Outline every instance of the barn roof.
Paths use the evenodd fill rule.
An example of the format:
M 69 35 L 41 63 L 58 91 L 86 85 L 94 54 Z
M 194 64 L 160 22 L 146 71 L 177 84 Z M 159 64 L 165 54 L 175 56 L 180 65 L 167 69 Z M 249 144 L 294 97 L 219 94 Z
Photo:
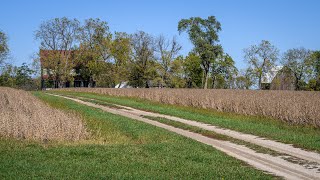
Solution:
M 263 74 L 262 77 L 261 83 L 271 83 L 272 81 L 280 70 L 284 67 L 282 66 L 277 66 L 273 67 L 269 72 Z

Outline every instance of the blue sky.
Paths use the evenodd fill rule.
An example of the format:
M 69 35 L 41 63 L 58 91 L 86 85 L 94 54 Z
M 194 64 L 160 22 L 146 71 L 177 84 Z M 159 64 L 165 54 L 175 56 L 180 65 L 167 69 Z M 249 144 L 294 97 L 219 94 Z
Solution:
M 257 44 L 262 40 L 269 40 L 273 44 L 280 49 L 281 53 L 291 48 L 303 47 L 315 50 L 320 50 L 320 0 L 314 0 L 231 0 L 218 1 L 212 0 L 164 0 L 160 1 L 144 0 L 107 0 L 103 1 L 95 0 L 86 1 L 78 0 L 31 0 L 27 1 L 19 0 L 7 0 L 1 2 L 0 21 L 0 28 L 9 35 L 9 45 L 11 50 L 11 54 L 14 64 L 19 65 L 24 62 L 31 63 L 30 56 L 39 50 L 39 43 L 34 40 L 34 32 L 43 21 L 57 17 L 77 18 L 81 21 L 88 18 L 99 18 L 108 22 L 110 27 L 111 31 L 123 31 L 128 33 L 132 33 L 138 30 L 142 30 L 153 35 L 157 35 L 162 34 L 168 37 L 177 36 L 180 43 L 183 47 L 181 54 L 186 55 L 192 49 L 192 45 L 188 39 L 186 34 L 179 35 L 177 28 L 178 21 L 183 18 L 187 18 L 197 16 L 204 18 L 213 15 L 222 23 L 222 30 L 220 34 L 220 40 L 225 52 L 231 55 L 236 62 L 237 68 L 244 68 L 245 64 L 243 58 L 243 49 L 253 44 Z

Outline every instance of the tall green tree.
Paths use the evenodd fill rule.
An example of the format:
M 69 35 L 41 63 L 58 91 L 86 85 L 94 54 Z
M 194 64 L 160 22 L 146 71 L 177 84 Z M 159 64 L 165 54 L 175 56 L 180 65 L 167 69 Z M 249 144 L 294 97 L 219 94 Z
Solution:
M 16 85 L 16 81 L 15 77 L 16 75 L 16 67 L 10 64 L 5 64 L 1 67 L 0 68 L 0 86 L 13 87 L 17 86 Z
M 320 51 L 314 51 L 311 56 L 313 62 L 313 66 L 314 76 L 315 78 L 319 78 L 320 80 Z
M 23 89 L 28 90 L 34 89 L 34 82 L 32 78 L 32 76 L 35 72 L 34 70 L 29 67 L 26 63 L 23 63 L 21 66 L 16 68 L 16 86 Z
M 219 38 L 218 34 L 221 30 L 221 26 L 220 22 L 218 22 L 214 16 L 209 16 L 206 20 L 199 17 L 192 17 L 188 19 L 183 19 L 179 21 L 178 28 L 178 32 L 187 32 L 191 41 L 194 46 L 194 50 L 199 56 L 201 60 L 201 67 L 203 68 L 204 76 L 203 83 L 203 89 L 207 89 L 208 84 L 209 72 L 212 66 L 212 65 L 216 63 L 216 59 L 221 55 L 223 51 L 221 45 L 217 43 L 219 42 Z
M 184 88 L 186 85 L 185 75 L 184 68 L 184 60 L 183 56 L 178 56 L 178 57 L 174 59 L 171 63 L 169 72 L 171 77 L 169 82 L 170 86 L 168 87 L 175 88 Z
M 0 67 L 4 62 L 4 61 L 7 57 L 9 52 L 8 43 L 7 44 L 8 39 L 7 35 L 3 32 L 0 29 Z
M 80 32 L 78 37 L 80 44 L 78 56 L 77 69 L 81 69 L 82 73 L 81 74 L 83 79 L 88 79 L 89 83 L 89 86 L 92 86 L 93 80 L 97 81 L 101 84 L 106 84 L 100 81 L 106 78 L 107 72 L 111 72 L 113 67 L 111 66 L 110 62 L 112 55 L 112 34 L 109 30 L 108 22 L 103 21 L 98 18 L 94 19 L 90 18 L 85 20 L 84 24 L 80 28 Z M 110 79 L 112 74 L 108 74 L 108 79 Z
M 311 90 L 320 91 L 320 51 L 313 51 L 311 55 L 310 54 L 310 59 L 312 66 L 312 74 L 309 80 L 307 85 L 306 86 L 306 90 Z
M 246 61 L 249 65 L 249 69 L 251 69 L 252 73 L 258 81 L 258 88 L 261 89 L 263 75 L 270 72 L 273 67 L 274 67 L 277 60 L 278 60 L 279 50 L 273 45 L 268 41 L 264 40 L 262 40 L 260 44 L 256 45 L 253 45 L 246 49 L 244 49 L 245 56 L 244 56 Z
M 151 81 L 156 78 L 157 74 L 156 70 L 157 66 L 154 55 L 155 47 L 154 42 L 154 38 L 150 35 L 142 31 L 139 31 L 131 35 L 131 44 L 133 51 L 133 57 L 130 70 L 129 84 L 134 87 L 144 87 L 148 88 L 148 87 L 152 86 Z
M 236 67 L 235 68 L 235 63 L 231 56 L 227 54 L 224 55 L 218 58 L 216 62 L 212 68 L 212 87 L 215 88 L 220 88 L 229 89 L 234 87 L 234 82 L 235 78 L 237 75 L 238 71 Z
M 201 88 L 202 86 L 202 82 L 203 70 L 201 67 L 201 60 L 199 56 L 194 53 L 191 52 L 185 59 L 183 64 L 186 82 L 186 87 L 189 88 Z
M 313 65 L 313 59 L 309 56 L 311 55 L 311 51 L 302 47 L 300 48 L 296 48 L 287 50 L 284 54 L 282 60 L 282 64 L 291 70 L 295 78 L 295 86 L 296 90 L 302 90 L 304 85 L 312 73 L 314 63 Z
M 121 84 L 129 79 L 129 73 L 128 68 L 129 70 L 130 63 L 132 60 L 132 51 L 131 40 L 129 35 L 123 32 L 116 32 L 115 35 L 114 39 L 112 43 L 111 52 L 114 66 L 113 71 L 114 76 L 115 84 L 119 84 L 120 88 Z
M 94 61 L 102 61 L 100 60 L 108 61 L 111 56 L 111 52 L 112 34 L 109 30 L 109 28 L 108 23 L 97 18 L 96 19 L 90 18 L 91 19 L 86 19 L 84 23 L 80 28 L 79 41 L 80 39 L 80 48 L 83 48 L 84 51 L 92 53 L 92 57 Z

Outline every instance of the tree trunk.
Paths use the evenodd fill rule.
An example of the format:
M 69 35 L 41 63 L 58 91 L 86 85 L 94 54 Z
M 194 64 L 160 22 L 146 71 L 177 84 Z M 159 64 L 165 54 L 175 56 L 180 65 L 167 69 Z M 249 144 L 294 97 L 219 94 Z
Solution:
M 204 76 L 205 80 L 204 87 L 202 88 L 207 89 L 208 83 L 208 77 L 209 79 L 208 73 L 209 72 L 205 71 L 205 78 Z
M 299 83 L 302 78 L 302 72 L 304 71 L 299 72 L 301 73 L 294 73 L 295 81 L 295 90 L 297 91 L 301 90 L 301 84 Z
M 299 80 L 296 76 L 295 79 L 295 91 L 296 91 L 300 90 L 299 81 Z
M 213 76 L 212 79 L 212 89 L 215 89 L 216 76 Z
M 202 79 L 202 83 L 201 84 L 202 88 L 204 88 L 205 74 L 205 71 L 203 71 Z
M 43 72 L 42 64 L 41 66 L 41 71 L 40 69 L 41 73 L 40 71 L 41 75 L 41 84 L 40 87 L 41 85 L 40 89 L 42 90 L 45 88 L 44 85 Z
M 258 85 L 259 83 L 258 87 L 259 85 L 259 90 L 261 90 L 262 84 L 262 73 L 260 73 L 259 75 L 259 79 L 258 82 L 259 80 Z
M 120 88 L 122 83 L 122 82 L 121 80 L 117 88 Z

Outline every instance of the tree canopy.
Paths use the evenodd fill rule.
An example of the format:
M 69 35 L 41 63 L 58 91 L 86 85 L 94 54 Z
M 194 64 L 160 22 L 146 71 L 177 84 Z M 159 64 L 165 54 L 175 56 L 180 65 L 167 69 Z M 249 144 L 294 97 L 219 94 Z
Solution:
M 8 39 L 8 38 L 6 34 L 0 30 L 0 65 L 4 63 L 4 61 L 7 57 L 9 52 L 8 41 L 7 43 Z
M 33 57 L 34 62 L 32 67 L 25 64 L 19 67 L 3 62 L 9 55 L 8 38 L 4 32 L 0 31 L 0 84 L 15 87 L 23 87 L 35 83 L 34 76 L 40 76 L 43 84 L 56 88 L 69 87 L 72 82 L 75 87 L 120 87 L 124 85 L 139 88 L 157 87 L 162 88 L 199 88 L 250 89 L 254 88 L 265 89 L 272 86 L 270 80 L 264 81 L 270 73 L 279 73 L 278 80 L 285 69 L 291 80 L 290 85 L 295 80 L 296 90 L 320 90 L 320 51 L 313 51 L 303 48 L 290 49 L 286 51 L 279 62 L 279 51 L 269 40 L 263 40 L 258 44 L 251 45 L 243 51 L 247 67 L 239 70 L 236 66 L 236 62 L 231 55 L 224 51 L 220 43 L 219 34 L 222 30 L 220 22 L 213 15 L 206 18 L 194 17 L 182 19 L 178 22 L 178 34 L 186 33 L 194 48 L 185 56 L 180 54 L 182 47 L 175 36 L 169 37 L 162 35 L 152 35 L 143 31 L 138 31 L 131 34 L 124 32 L 111 32 L 107 22 L 98 18 L 91 18 L 81 21 L 65 17 L 46 20 L 41 23 L 35 33 L 35 38 L 40 44 L 38 57 Z
M 302 47 L 300 48 L 295 48 L 287 50 L 284 54 L 282 60 L 282 64 L 291 70 L 291 71 L 294 75 L 295 79 L 295 84 L 296 90 L 301 90 L 302 87 L 305 80 L 309 79 L 307 78 L 312 74 L 312 70 L 313 64 L 311 56 L 310 58 L 311 52 L 311 51 Z
M 270 72 L 272 68 L 274 68 L 279 56 L 279 50 L 267 40 L 262 40 L 260 44 L 256 45 L 253 45 L 248 48 L 244 49 L 244 51 L 245 57 L 244 55 L 245 60 L 249 65 L 249 70 L 252 74 L 258 81 L 257 85 L 259 89 L 261 89 L 262 83 L 262 79 L 263 75 L 268 73 Z
M 181 32 L 187 32 L 191 41 L 194 46 L 194 50 L 199 56 L 201 60 L 201 67 L 203 68 L 204 72 L 203 88 L 206 89 L 208 85 L 209 72 L 212 65 L 216 63 L 216 59 L 221 55 L 223 51 L 222 46 L 218 44 L 219 40 L 218 32 L 221 31 L 221 26 L 220 22 L 216 20 L 215 16 L 209 16 L 206 20 L 199 17 L 192 17 L 188 19 L 183 19 L 179 21 L 178 26 L 178 30 L 181 34 Z

